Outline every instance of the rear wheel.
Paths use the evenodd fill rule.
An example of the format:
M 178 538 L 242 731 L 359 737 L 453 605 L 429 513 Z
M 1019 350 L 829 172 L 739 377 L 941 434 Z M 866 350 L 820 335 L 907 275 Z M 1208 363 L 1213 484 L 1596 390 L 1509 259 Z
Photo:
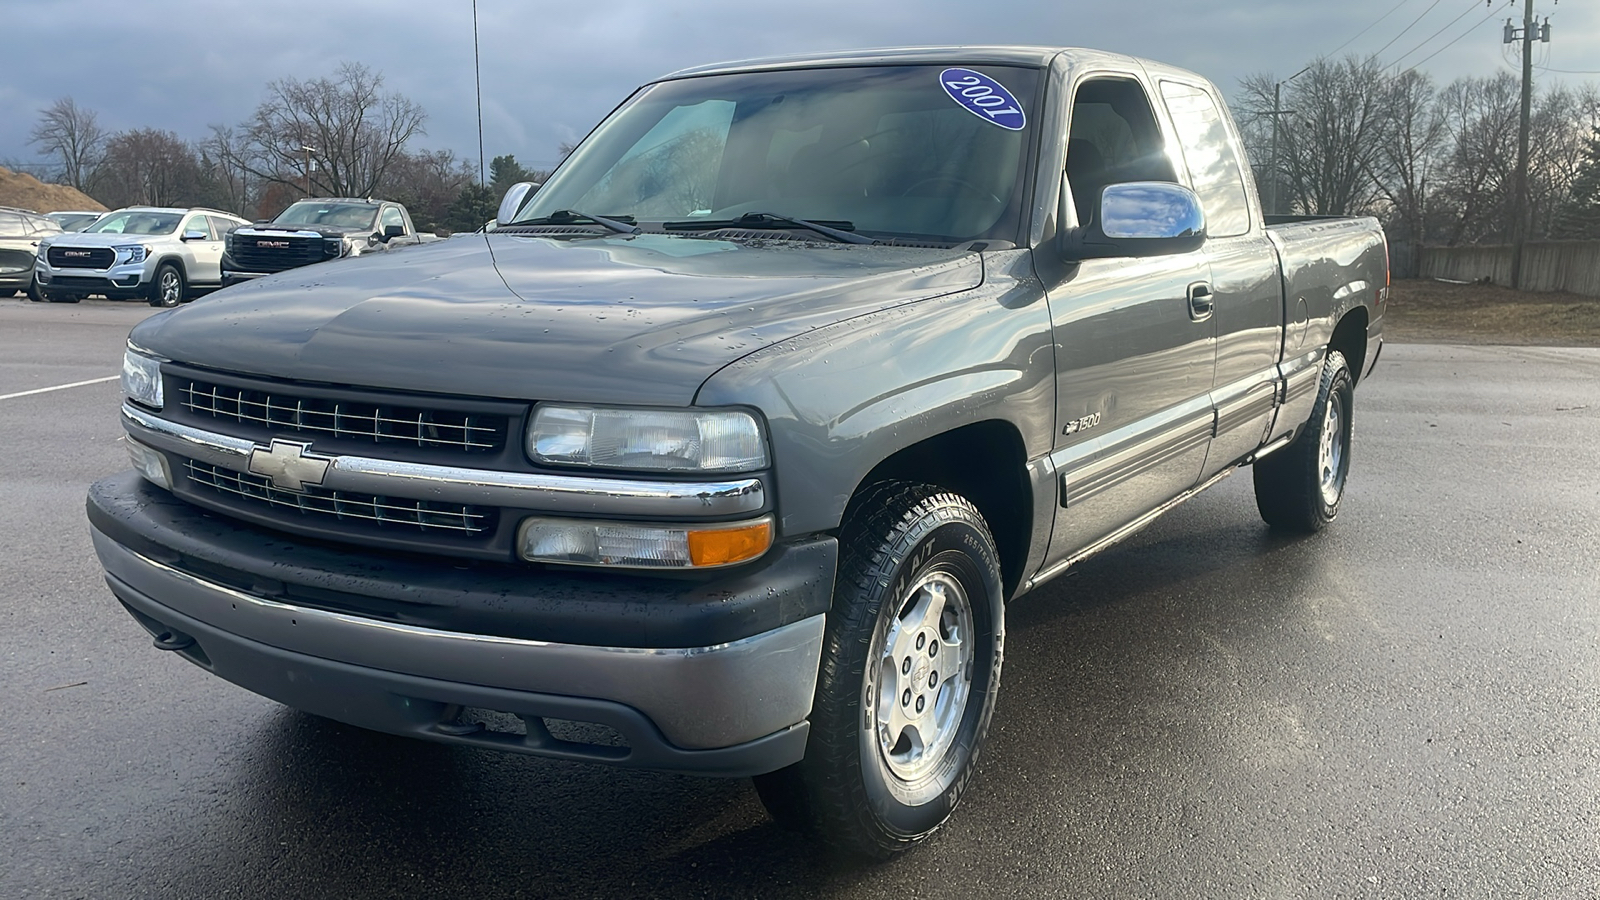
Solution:
M 1351 460 L 1353 381 L 1344 355 L 1332 350 L 1325 361 L 1316 400 L 1309 421 L 1297 439 L 1287 447 L 1256 462 L 1252 467 L 1258 511 L 1269 525 L 1280 530 L 1304 533 L 1318 532 L 1336 517 L 1346 484 Z
M 186 286 L 182 271 L 173 263 L 163 263 L 157 270 L 152 283 L 150 305 L 158 307 L 176 307 L 185 300 Z
M 841 565 L 826 632 L 806 755 L 800 763 L 754 780 L 762 801 L 780 823 L 818 834 L 824 841 L 852 853 L 882 859 L 904 850 L 936 830 L 952 813 L 971 779 L 991 717 L 998 688 L 1003 638 L 1003 609 L 998 555 L 984 519 L 965 498 L 930 486 L 888 482 L 869 489 L 852 505 L 841 534 Z

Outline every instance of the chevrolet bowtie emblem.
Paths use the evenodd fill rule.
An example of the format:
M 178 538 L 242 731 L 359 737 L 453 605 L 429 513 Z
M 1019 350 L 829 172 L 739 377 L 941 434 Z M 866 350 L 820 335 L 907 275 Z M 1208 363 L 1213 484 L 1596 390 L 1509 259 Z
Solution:
M 300 492 L 305 484 L 320 485 L 333 459 L 309 453 L 309 444 L 277 439 L 272 439 L 269 448 L 256 447 L 250 452 L 247 467 L 251 473 L 269 478 L 275 487 Z

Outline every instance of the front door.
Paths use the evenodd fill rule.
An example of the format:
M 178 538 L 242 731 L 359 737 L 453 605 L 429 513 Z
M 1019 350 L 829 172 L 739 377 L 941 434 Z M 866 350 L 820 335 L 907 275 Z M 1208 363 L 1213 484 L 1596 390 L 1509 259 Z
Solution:
M 1061 268 L 1057 277 L 1045 276 L 1056 346 L 1058 421 L 1054 460 L 1060 481 L 1056 524 L 1048 560 L 1066 559 L 1197 484 L 1215 425 L 1211 396 L 1215 360 L 1215 328 L 1204 301 L 1210 295 L 1208 257 L 1201 251 L 1138 259 L 1091 259 Z M 1097 214 L 1095 198 L 1104 185 L 1132 181 L 1177 181 L 1143 86 L 1134 78 L 1104 77 L 1083 82 L 1075 93 L 1067 155 L 1067 179 L 1080 222 Z

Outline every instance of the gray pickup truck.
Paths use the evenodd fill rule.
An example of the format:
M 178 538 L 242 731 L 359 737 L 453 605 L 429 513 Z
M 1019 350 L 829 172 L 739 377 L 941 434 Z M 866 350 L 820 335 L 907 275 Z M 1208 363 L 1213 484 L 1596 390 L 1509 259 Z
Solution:
M 223 287 L 271 274 L 323 261 L 359 256 L 434 241 L 435 236 L 418 234 L 405 205 L 389 201 L 353 198 L 310 198 L 294 202 L 272 220 L 245 225 L 227 233 L 221 264 Z
M 157 644 L 234 683 L 299 709 L 383 732 L 552 757 L 709 775 L 752 776 L 774 817 L 857 853 L 886 857 L 943 824 L 968 785 L 998 697 L 1006 605 L 1244 465 L 1251 466 L 1261 515 L 1276 528 L 1313 533 L 1338 513 L 1350 463 L 1353 390 L 1377 360 L 1387 289 L 1386 242 L 1372 218 L 1266 224 L 1234 126 L 1216 89 L 1198 75 L 1147 61 L 1085 50 L 1000 47 L 899 50 L 753 62 L 683 71 L 641 88 L 596 128 L 539 191 L 508 194 L 495 232 L 330 267 L 315 280 L 264 277 L 137 326 L 125 354 L 123 421 L 136 470 L 97 482 L 87 498 L 93 538 L 111 589 Z

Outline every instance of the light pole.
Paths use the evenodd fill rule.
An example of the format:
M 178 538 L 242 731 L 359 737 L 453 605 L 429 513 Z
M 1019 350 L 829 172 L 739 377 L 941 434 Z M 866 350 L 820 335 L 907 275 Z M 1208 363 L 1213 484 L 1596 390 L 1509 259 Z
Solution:
M 302 145 L 299 149 L 304 153 L 305 189 L 305 196 L 310 199 L 311 193 L 311 154 L 321 152 L 315 148 L 310 147 L 306 145 Z

